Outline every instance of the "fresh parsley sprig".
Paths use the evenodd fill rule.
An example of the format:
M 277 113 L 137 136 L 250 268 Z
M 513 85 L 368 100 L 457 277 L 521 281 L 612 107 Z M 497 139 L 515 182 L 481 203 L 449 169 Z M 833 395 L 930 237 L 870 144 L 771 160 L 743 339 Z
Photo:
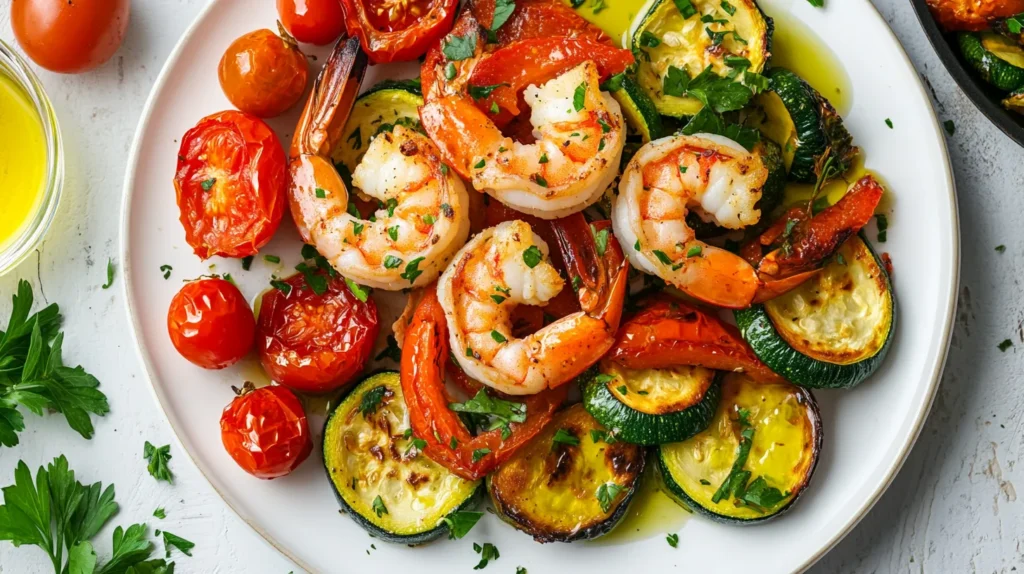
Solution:
M 103 415 L 110 411 L 106 396 L 97 389 L 99 381 L 79 366 L 72 368 L 64 365 L 62 355 L 63 334 L 59 329 L 61 319 L 58 304 L 51 304 L 32 315 L 33 295 L 29 282 L 22 280 L 14 297 L 11 314 L 5 331 L 0 331 L 0 446 L 15 446 L 20 442 L 17 433 L 25 429 L 23 416 L 17 407 L 23 407 L 41 417 L 46 409 L 64 414 L 70 427 L 87 439 L 95 433 L 89 414 Z
M 171 574 L 175 565 L 153 556 L 154 544 L 146 539 L 146 524 L 134 524 L 125 529 L 118 525 L 113 534 L 112 556 L 105 564 L 100 565 L 91 540 L 118 510 L 113 485 L 104 488 L 100 482 L 87 486 L 77 481 L 66 458 L 62 455 L 46 466 L 39 468 L 34 479 L 28 466 L 21 460 L 15 468 L 15 483 L 2 489 L 4 502 L 0 507 L 0 541 L 9 541 L 16 546 L 29 545 L 39 546 L 49 557 L 55 573 L 96 574 L 134 573 Z

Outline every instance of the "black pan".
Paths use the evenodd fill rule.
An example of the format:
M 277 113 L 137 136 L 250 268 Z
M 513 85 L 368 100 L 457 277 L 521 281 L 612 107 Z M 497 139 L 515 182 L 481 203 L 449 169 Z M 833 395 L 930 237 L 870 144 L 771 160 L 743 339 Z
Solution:
M 990 86 L 973 72 L 961 57 L 955 34 L 947 34 L 942 31 L 930 12 L 925 0 L 911 0 L 912 5 L 923 28 L 930 42 L 936 51 L 941 61 L 958 85 L 980 111 L 995 125 L 1018 144 L 1024 147 L 1024 115 L 1006 110 L 999 102 L 1006 97 L 1004 93 Z

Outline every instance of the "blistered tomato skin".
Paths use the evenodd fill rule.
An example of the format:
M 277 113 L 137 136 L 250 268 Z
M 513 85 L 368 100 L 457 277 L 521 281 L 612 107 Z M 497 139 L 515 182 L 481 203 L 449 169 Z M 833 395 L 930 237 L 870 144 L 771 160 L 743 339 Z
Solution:
M 277 0 L 277 10 L 282 23 L 289 33 L 300 42 L 323 46 L 333 43 L 344 31 L 345 22 L 340 0 Z
M 240 393 L 224 410 L 220 421 L 222 442 L 226 451 L 243 470 L 258 478 L 271 479 L 287 475 L 306 459 L 312 451 L 312 442 L 306 416 L 298 398 L 288 389 L 275 385 L 254 389 L 248 382 Z
M 274 381 L 300 392 L 322 393 L 340 388 L 361 372 L 370 355 L 379 330 L 377 308 L 372 298 L 362 303 L 351 292 L 340 277 L 328 279 L 326 292 L 319 296 L 308 288 L 302 275 L 295 275 L 283 281 L 291 288 L 287 294 L 279 289 L 272 289 L 263 294 L 257 326 L 257 346 L 263 367 Z
M 218 69 L 218 75 L 221 87 L 229 101 L 239 110 L 263 118 L 275 117 L 283 113 L 297 103 L 304 93 L 307 82 L 309 66 L 305 57 L 291 39 L 282 38 L 266 28 L 242 35 L 231 44 L 222 56 Z
M 208 369 L 221 369 L 236 363 L 251 350 L 255 337 L 255 319 L 247 301 L 235 285 L 222 279 L 210 278 L 187 283 L 172 299 L 168 313 L 168 331 L 173 345 L 180 354 L 195 365 Z
M 279 225 L 285 209 L 288 180 L 285 153 L 277 137 L 267 124 L 255 116 L 232 110 L 207 116 L 183 136 L 178 154 L 177 170 L 174 180 L 181 222 L 184 228 L 186 240 L 200 258 L 207 259 L 215 255 L 238 258 L 256 254 L 271 238 Z

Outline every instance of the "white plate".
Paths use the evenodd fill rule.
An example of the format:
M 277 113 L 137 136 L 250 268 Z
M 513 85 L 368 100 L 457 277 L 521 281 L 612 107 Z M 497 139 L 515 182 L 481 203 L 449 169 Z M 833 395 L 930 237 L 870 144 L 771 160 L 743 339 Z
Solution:
M 926 416 L 940 376 L 948 344 L 959 265 L 959 239 L 953 183 L 943 137 L 917 75 L 894 36 L 868 0 L 829 2 L 827 10 L 812 9 L 806 1 L 763 0 L 767 12 L 789 11 L 826 39 L 844 64 L 854 86 L 853 107 L 845 121 L 867 156 L 867 166 L 883 175 L 894 196 L 887 243 L 877 246 L 891 253 L 900 314 L 896 338 L 884 367 L 870 380 L 850 392 L 817 392 L 824 422 L 824 448 L 811 486 L 793 511 L 771 523 L 743 528 L 722 525 L 700 518 L 662 527 L 679 530 L 679 549 L 668 547 L 662 529 L 624 544 L 539 544 L 488 515 L 464 542 L 441 541 L 417 549 L 380 543 L 371 557 L 365 551 L 370 541 L 362 530 L 339 512 L 317 452 L 291 476 L 273 481 L 258 481 L 243 473 L 221 449 L 218 424 L 220 412 L 232 397 L 229 385 L 254 376 L 252 364 L 214 373 L 195 368 L 176 354 L 166 333 L 166 309 L 183 279 L 211 272 L 187 247 L 177 215 L 172 182 L 179 139 L 201 116 L 230 107 L 219 87 L 215 69 L 223 50 L 234 38 L 255 28 L 272 27 L 277 16 L 272 1 L 211 2 L 184 36 L 163 69 L 146 106 L 130 157 L 122 217 L 122 246 L 128 304 L 136 341 L 155 393 L 183 448 L 230 506 L 273 545 L 309 570 L 358 572 L 387 565 L 389 571 L 443 572 L 468 571 L 477 562 L 469 541 L 493 541 L 502 552 L 498 568 L 509 573 L 518 564 L 535 574 L 565 571 L 622 572 L 641 563 L 655 573 L 676 566 L 698 572 L 787 572 L 808 567 L 852 528 L 882 493 L 904 460 Z M 230 272 L 250 298 L 263 289 L 273 268 L 257 258 L 250 272 L 242 271 L 238 261 L 215 260 L 216 272 Z M 287 221 L 265 252 L 282 256 L 285 271 L 299 260 L 297 235 Z M 272 122 L 287 146 L 296 114 Z M 159 266 L 172 265 L 173 278 L 164 281 Z M 372 68 L 365 86 L 382 72 Z M 404 76 L 415 74 L 415 66 L 406 66 Z M 885 118 L 892 118 L 896 129 L 886 128 Z

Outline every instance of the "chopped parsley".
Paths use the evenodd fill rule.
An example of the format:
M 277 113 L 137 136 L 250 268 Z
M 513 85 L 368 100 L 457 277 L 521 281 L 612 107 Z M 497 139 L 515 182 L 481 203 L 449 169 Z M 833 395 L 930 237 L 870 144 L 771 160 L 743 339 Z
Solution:
M 678 548 L 679 537 L 677 533 L 671 533 L 666 535 L 666 542 L 673 548 Z
M 573 98 L 573 108 L 578 112 L 583 110 L 585 103 L 585 99 L 587 87 L 586 82 L 584 82 L 575 87 Z
M 450 35 L 444 40 L 442 47 L 442 51 L 445 57 L 450 61 L 461 61 L 472 57 L 475 53 L 477 41 L 477 36 L 475 32 L 470 32 L 464 36 Z
M 876 214 L 876 219 L 878 232 L 877 239 L 878 241 L 883 243 L 886 242 L 887 236 L 888 222 L 887 217 L 883 214 Z
M 543 257 L 539 248 L 535 245 L 532 245 L 523 251 L 523 259 L 525 264 L 530 268 L 534 268 L 542 261 Z
M 596 248 L 599 256 L 604 256 L 606 252 L 609 236 L 609 231 L 607 228 L 597 231 L 592 223 L 590 226 L 595 243 Z
M 599 86 L 602 91 L 614 92 L 620 90 L 622 87 L 623 82 L 625 78 L 625 71 L 612 76 L 602 84 Z
M 165 551 L 165 555 L 168 559 L 171 554 L 171 548 L 176 548 L 184 554 L 191 557 L 192 556 L 191 552 L 195 545 L 194 543 L 172 533 L 165 531 L 161 532 L 157 530 L 155 534 L 162 535 Z
M 617 387 L 617 391 L 621 394 L 624 395 L 628 394 L 628 387 L 625 385 L 621 385 Z
M 819 8 L 824 7 L 824 0 L 807 0 L 809 4 L 813 6 L 813 7 L 817 7 Z
M 943 124 L 946 132 L 951 138 L 955 134 L 956 128 L 955 124 L 953 120 L 946 120 Z
M 480 159 L 476 164 L 473 165 L 474 169 L 481 169 L 485 167 L 486 163 L 484 159 Z
M 268 254 L 263 256 L 264 261 L 265 261 L 269 263 L 277 264 L 281 261 L 280 257 L 275 255 Z
M 474 570 L 479 570 L 485 568 L 491 560 L 497 560 L 500 556 L 497 548 L 492 543 L 484 543 L 482 546 L 474 542 L 473 548 L 475 552 L 481 555 L 481 560 L 474 568 Z
M 166 517 L 166 513 L 164 508 L 161 507 L 154 509 L 153 516 L 159 519 L 165 519 Z
M 445 78 L 449 81 L 453 80 L 456 77 L 457 73 L 455 64 L 452 62 L 448 62 L 444 70 Z
M 702 247 L 697 244 L 690 246 L 686 254 L 688 258 L 697 256 L 701 255 L 702 251 Z
M 326 192 L 323 188 L 317 187 L 315 189 L 315 196 L 320 199 L 326 198 Z
M 600 429 L 591 429 L 590 434 L 591 440 L 595 443 L 603 441 L 608 444 L 614 444 L 617 442 L 614 433 Z
M 389 237 L 390 237 L 392 241 L 397 241 L 399 229 L 399 225 L 395 225 L 387 228 L 387 233 Z
M 484 513 L 477 511 L 458 511 L 450 513 L 442 520 L 449 527 L 449 539 L 461 539 L 476 525 Z
M 506 83 L 500 83 L 502 84 L 497 84 L 481 86 L 469 86 L 468 91 L 471 97 L 475 99 L 482 99 L 490 96 L 492 92 L 501 87 L 507 87 L 510 85 Z
M 1005 352 L 1009 348 L 1013 346 L 1013 342 L 1009 339 L 1005 339 L 1005 340 L 998 344 L 997 347 L 1001 352 Z
M 169 461 L 172 457 L 169 444 L 161 447 L 156 447 L 146 440 L 144 447 L 144 457 L 148 462 L 147 469 L 150 475 L 158 480 L 173 483 L 173 474 L 169 469 Z
M 160 266 L 160 270 L 163 274 L 163 277 L 165 280 L 169 278 L 173 269 L 170 265 L 165 264 Z
M 360 222 L 356 221 L 352 221 L 353 229 L 353 233 L 357 236 L 361 234 L 364 229 L 364 224 Z
M 241 263 L 244 271 L 249 271 L 252 263 L 255 257 L 251 255 L 243 258 Z
M 891 129 L 893 129 L 893 123 L 890 118 L 886 118 L 885 121 L 886 125 Z
M 353 150 L 357 150 L 361 149 L 362 144 L 361 135 L 361 131 L 360 127 L 356 127 L 345 140 L 351 142 L 351 147 Z
M 376 356 L 374 360 L 390 359 L 397 363 L 401 363 L 401 350 L 398 346 L 394 335 L 387 335 L 386 347 Z
M 558 428 L 552 439 L 553 443 L 570 445 L 571 446 L 575 446 L 579 445 L 579 440 L 571 431 L 564 428 Z
M 405 454 L 407 455 L 414 450 L 420 452 L 427 446 L 427 442 L 423 439 L 417 437 L 412 439 L 410 443 L 406 449 Z
M 108 258 L 106 269 L 106 273 L 107 279 L 106 283 L 102 285 L 102 289 L 107 290 L 113 285 L 115 273 L 115 267 L 112 259 Z
M 661 250 L 654 250 L 653 252 L 660 262 L 666 265 L 670 265 L 672 263 L 672 259 L 665 253 Z
M 596 492 L 596 497 L 602 509 L 602 511 L 606 513 L 610 511 L 618 495 L 627 488 L 614 482 L 608 482 L 599 486 Z
M 358 409 L 360 413 L 365 417 L 376 412 L 382 403 L 387 391 L 386 387 L 382 385 L 366 391 L 361 397 Z
M 385 505 L 380 495 L 377 495 L 372 503 L 372 509 L 379 519 L 383 514 L 389 514 L 388 510 Z
M 533 178 L 536 184 L 542 187 L 547 188 L 548 184 L 545 178 L 538 174 L 534 174 Z
M 399 267 L 403 263 L 402 259 L 395 256 L 388 254 L 390 255 L 386 255 L 383 261 L 383 266 L 387 269 L 394 269 Z
M 687 70 L 669 66 L 663 82 L 663 90 L 665 94 L 679 97 L 690 96 L 702 102 L 705 107 L 710 107 L 714 112 L 721 113 L 741 109 L 748 103 L 753 95 L 753 91 L 745 85 L 726 77 L 717 76 L 710 65 L 697 76 L 691 79 Z
M 371 290 L 356 283 L 352 280 L 348 278 L 344 278 L 346 285 L 352 294 L 361 302 L 365 303 L 368 299 Z
M 489 28 L 490 31 L 496 31 L 507 21 L 514 11 L 516 6 L 515 0 L 496 0 L 492 22 Z
M 292 288 L 291 285 L 284 281 L 275 279 L 270 281 L 270 285 L 274 288 L 286 295 L 290 294 Z
M 503 343 L 507 342 L 507 338 L 496 330 L 491 330 L 491 336 L 494 341 L 498 343 Z
M 736 8 L 726 0 L 723 0 L 720 5 L 725 12 L 731 16 L 735 14 Z
M 675 5 L 685 20 L 697 14 L 697 10 L 696 9 L 691 2 L 691 0 L 674 0 Z
M 491 396 L 482 388 L 475 396 L 462 403 L 450 403 L 448 408 L 454 412 L 484 415 L 491 419 L 486 429 L 488 431 L 501 428 L 505 439 L 511 432 L 510 423 L 525 423 L 527 409 L 526 404 L 509 401 Z M 466 348 L 467 356 L 476 356 L 472 349 Z
M 423 257 L 418 257 L 408 262 L 405 269 L 400 276 L 404 279 L 408 280 L 410 284 L 413 284 L 418 277 L 423 273 L 418 267 L 421 262 L 426 259 Z
M 661 41 L 656 35 L 646 30 L 641 33 L 639 44 L 643 47 L 651 48 L 656 47 L 661 44 Z
M 549 162 L 549 161 L 548 157 L 546 153 L 543 153 L 540 157 L 538 161 L 539 164 L 545 164 Z
M 475 463 L 480 461 L 484 457 L 491 453 L 491 450 L 488 448 L 480 448 L 482 449 L 477 449 L 472 452 L 472 461 Z
M 204 192 L 209 192 L 216 183 L 216 178 L 210 178 L 201 182 L 201 187 Z

